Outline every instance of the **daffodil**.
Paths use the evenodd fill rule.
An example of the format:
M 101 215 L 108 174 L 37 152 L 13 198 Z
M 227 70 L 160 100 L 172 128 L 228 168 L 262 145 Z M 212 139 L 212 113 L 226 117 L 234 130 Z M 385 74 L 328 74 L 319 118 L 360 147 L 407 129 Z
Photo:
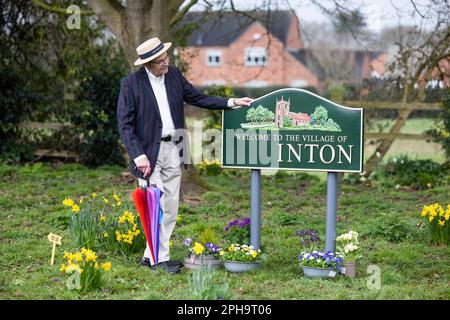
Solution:
M 96 194 L 95 192 L 91 194 L 92 198 L 94 198 L 94 199 L 98 197 L 97 192 Z
M 65 268 L 65 272 L 68 273 L 72 272 L 73 271 L 79 271 L 77 272 L 81 273 L 83 272 L 83 268 L 82 270 L 81 267 L 77 264 L 72 264 L 70 265 Z
M 74 205 L 74 203 L 73 199 L 69 198 L 65 198 L 63 202 L 63 205 L 66 206 L 70 207 Z
M 72 210 L 74 213 L 78 213 L 80 211 L 80 207 L 76 204 L 75 203 L 72 207 Z
M 112 263 L 110 262 L 105 262 L 107 263 L 102 263 L 101 267 L 106 271 L 109 271 L 111 269 Z
M 106 216 L 102 214 L 102 216 L 101 214 L 99 220 L 103 222 L 107 221 L 106 220 Z
M 444 226 L 445 225 L 445 221 L 443 220 L 439 220 L 438 222 L 440 226 Z
M 72 255 L 71 260 L 73 260 L 77 262 L 82 262 L 83 260 L 82 254 L 81 252 L 77 252 L 73 254 Z
M 193 250 L 194 250 L 195 254 L 199 255 L 203 253 L 204 249 L 204 247 L 201 243 L 197 242 L 195 242 Z
M 94 263 L 97 259 L 98 258 L 96 254 L 95 253 L 95 252 L 90 251 L 86 253 L 86 259 L 85 257 L 86 262 L 93 261 Z

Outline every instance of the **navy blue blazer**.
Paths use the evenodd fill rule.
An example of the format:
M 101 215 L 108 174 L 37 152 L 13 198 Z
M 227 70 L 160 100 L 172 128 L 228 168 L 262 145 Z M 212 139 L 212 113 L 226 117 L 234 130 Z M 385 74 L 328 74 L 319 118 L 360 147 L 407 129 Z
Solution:
M 120 137 L 128 153 L 131 173 L 136 177 L 143 178 L 143 173 L 137 169 L 133 159 L 145 153 L 151 164 L 151 174 L 153 172 L 158 156 L 161 141 L 162 123 L 158 105 L 144 66 L 137 71 L 131 74 L 121 80 L 121 88 L 118 100 L 117 112 L 118 126 Z M 187 81 L 178 68 L 169 66 L 169 71 L 165 75 L 165 85 L 172 118 L 176 129 L 185 128 L 184 107 L 184 102 L 199 107 L 208 109 L 219 110 L 227 108 L 227 99 L 223 98 L 206 96 L 196 89 Z M 188 148 L 188 141 L 184 136 L 184 148 Z

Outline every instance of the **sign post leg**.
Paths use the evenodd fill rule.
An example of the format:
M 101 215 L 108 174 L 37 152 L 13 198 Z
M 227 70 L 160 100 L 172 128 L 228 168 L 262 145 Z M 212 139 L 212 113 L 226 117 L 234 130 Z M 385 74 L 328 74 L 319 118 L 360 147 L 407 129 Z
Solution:
M 260 221 L 261 217 L 261 169 L 252 169 L 251 172 L 251 213 L 250 236 L 250 241 L 252 246 L 256 249 L 260 249 L 260 231 L 261 225 Z
M 336 241 L 335 243 L 336 235 L 337 211 L 337 204 L 338 182 L 338 172 L 328 172 L 327 177 L 327 203 L 326 226 L 326 231 L 325 250 L 329 250 L 334 252 L 336 248 Z

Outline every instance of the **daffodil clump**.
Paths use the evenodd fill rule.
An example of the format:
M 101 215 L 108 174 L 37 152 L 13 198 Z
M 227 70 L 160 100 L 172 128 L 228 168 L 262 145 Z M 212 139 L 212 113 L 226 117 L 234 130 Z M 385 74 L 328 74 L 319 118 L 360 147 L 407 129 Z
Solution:
M 222 170 L 220 161 L 216 159 L 213 160 L 203 159 L 198 166 L 199 173 L 211 176 L 212 175 L 218 175 L 221 171 Z
M 421 216 L 425 221 L 426 225 L 427 225 L 431 235 L 432 242 L 436 243 L 440 243 L 448 245 L 450 242 L 450 204 L 447 204 L 446 210 L 438 203 L 433 203 L 435 204 L 425 205 L 422 210 Z
M 62 203 L 65 206 L 69 208 L 70 218 L 69 227 L 69 231 L 75 243 L 79 247 L 85 247 L 91 249 L 101 247 L 104 241 L 105 232 L 104 227 L 107 221 L 107 217 L 112 215 L 118 208 L 123 206 L 119 195 L 115 193 L 109 198 L 101 196 L 94 192 L 90 196 L 81 198 L 77 201 L 70 197 L 64 199 Z
M 221 250 L 220 253 L 221 259 L 225 261 L 249 262 L 253 262 L 260 261 L 261 257 L 261 250 L 257 249 L 255 250 L 253 246 L 249 246 L 245 244 L 231 244 L 227 250 Z
M 61 264 L 60 271 L 62 272 L 72 274 L 76 271 L 79 275 L 75 281 L 75 289 L 79 291 L 87 291 L 97 289 L 103 285 L 107 279 L 108 275 L 106 272 L 110 271 L 112 265 L 111 262 L 106 262 L 99 264 L 97 254 L 90 249 L 82 248 L 81 250 L 73 253 L 69 252 L 64 252 L 64 259 L 66 259 L 66 264 Z
M 109 224 L 105 224 L 103 234 L 104 241 L 108 249 L 126 254 L 136 252 L 145 248 L 145 243 L 146 241 L 144 233 L 141 228 L 140 221 L 138 217 L 130 211 L 124 210 L 120 216 L 116 220 Z

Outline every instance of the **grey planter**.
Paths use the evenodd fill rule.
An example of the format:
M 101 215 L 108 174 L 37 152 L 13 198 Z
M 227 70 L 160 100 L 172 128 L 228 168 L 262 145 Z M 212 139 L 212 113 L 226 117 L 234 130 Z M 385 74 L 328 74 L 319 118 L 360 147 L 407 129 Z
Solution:
M 335 277 L 333 276 L 338 272 L 334 269 L 330 268 L 326 269 L 318 268 L 314 268 L 310 267 L 302 266 L 303 272 L 305 277 L 310 278 L 316 279 L 317 278 L 322 278 Z M 334 275 L 333 274 L 334 271 Z
M 212 268 L 216 269 L 220 268 L 221 264 L 221 263 L 220 259 L 214 256 L 196 255 L 191 255 L 187 257 L 186 257 L 184 261 L 184 267 L 188 269 L 200 269 L 205 266 L 210 265 L 211 265 Z
M 252 270 L 260 267 L 260 262 L 254 262 L 246 263 L 234 261 L 225 261 L 224 264 L 225 269 L 230 272 L 234 272 L 237 273 L 250 271 Z

